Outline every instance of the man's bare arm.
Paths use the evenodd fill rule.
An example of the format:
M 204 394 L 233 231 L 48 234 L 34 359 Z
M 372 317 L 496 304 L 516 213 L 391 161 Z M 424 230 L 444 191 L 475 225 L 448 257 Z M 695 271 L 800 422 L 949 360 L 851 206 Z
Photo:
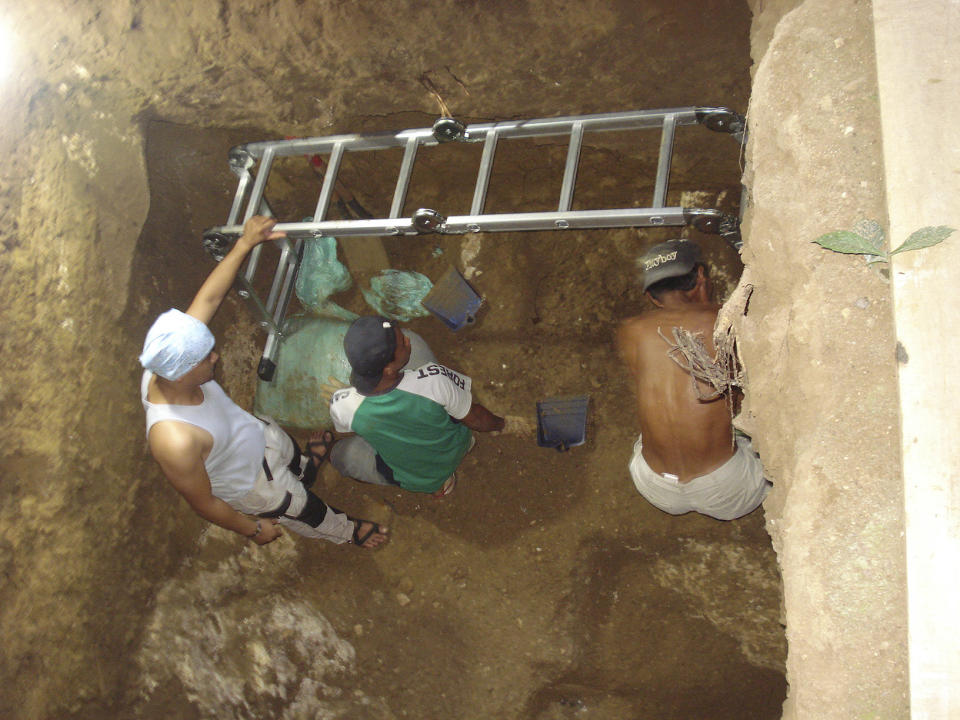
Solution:
M 172 422 L 159 422 L 151 428 L 149 439 L 151 451 L 171 485 L 181 494 L 195 512 L 206 520 L 226 529 L 253 539 L 257 544 L 266 544 L 282 534 L 273 520 L 259 520 L 260 533 L 257 533 L 258 521 L 240 513 L 212 494 L 210 482 L 203 464 L 201 449 L 193 436 Z
M 460 422 L 472 430 L 480 432 L 491 432 L 504 430 L 505 419 L 494 414 L 486 408 L 478 403 L 474 402 L 469 411 L 464 417 L 460 419 Z
M 245 223 L 243 234 L 229 252 L 205 280 L 186 312 L 206 324 L 212 319 L 233 283 L 244 259 L 253 247 L 269 240 L 284 237 L 284 232 L 272 232 L 276 219 L 262 216 L 253 216 Z

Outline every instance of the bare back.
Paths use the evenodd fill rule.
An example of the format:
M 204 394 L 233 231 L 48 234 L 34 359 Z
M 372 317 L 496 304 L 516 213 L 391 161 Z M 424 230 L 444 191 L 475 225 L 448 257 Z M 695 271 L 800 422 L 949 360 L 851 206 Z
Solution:
M 686 306 L 654 310 L 624 321 L 620 327 L 617 339 L 618 349 L 631 373 L 632 386 L 636 395 L 638 415 L 643 442 L 643 457 L 654 472 L 675 474 L 682 483 L 708 473 L 724 464 L 733 454 L 731 420 L 725 395 L 711 401 L 700 400 L 691 376 L 667 355 L 671 347 L 658 332 L 671 339 L 673 327 L 680 327 L 694 334 L 701 333 L 704 344 L 712 356 L 714 350 L 712 336 L 719 306 L 705 303 L 692 303 Z M 713 390 L 710 386 L 698 381 L 704 396 Z

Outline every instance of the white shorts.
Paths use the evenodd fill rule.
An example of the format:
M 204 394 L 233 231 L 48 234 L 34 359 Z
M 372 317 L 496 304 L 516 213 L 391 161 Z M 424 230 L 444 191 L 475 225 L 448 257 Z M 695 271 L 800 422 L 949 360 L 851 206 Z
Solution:
M 666 477 L 653 471 L 642 456 L 642 437 L 638 437 L 629 466 L 631 476 L 637 489 L 651 504 L 668 513 L 678 515 L 693 511 L 721 520 L 731 520 L 748 514 L 762 503 L 771 485 L 764 477 L 761 463 L 748 438 L 738 435 L 736 452 L 725 464 L 712 472 L 683 483 L 672 477 Z
M 252 515 L 258 515 L 275 511 L 287 502 L 287 494 L 291 495 L 289 503 L 282 516 L 278 518 L 280 524 L 303 536 L 328 540 L 338 544 L 348 542 L 352 537 L 354 524 L 346 515 L 328 507 L 322 521 L 317 527 L 297 519 L 307 506 L 307 492 L 299 477 L 292 472 L 288 466 L 294 455 L 294 445 L 288 434 L 271 418 L 264 418 L 265 451 L 264 456 L 271 473 L 272 479 L 261 467 L 252 490 L 231 505 L 238 511 Z M 301 457 L 301 464 L 306 463 L 305 459 Z

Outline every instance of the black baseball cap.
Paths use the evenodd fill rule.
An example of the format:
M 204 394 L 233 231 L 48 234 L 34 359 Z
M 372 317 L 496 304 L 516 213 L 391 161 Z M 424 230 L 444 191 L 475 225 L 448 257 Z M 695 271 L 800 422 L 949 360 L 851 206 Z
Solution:
M 642 256 L 639 263 L 643 271 L 643 288 L 644 292 L 652 285 L 662 280 L 687 275 L 701 259 L 700 248 L 693 242 L 683 239 L 674 239 L 653 246 Z
M 381 380 L 384 367 L 393 359 L 397 347 L 396 322 L 382 316 L 363 316 L 354 321 L 349 328 L 344 338 L 344 348 L 347 359 L 352 369 L 350 380 L 352 385 L 362 394 L 372 393 Z

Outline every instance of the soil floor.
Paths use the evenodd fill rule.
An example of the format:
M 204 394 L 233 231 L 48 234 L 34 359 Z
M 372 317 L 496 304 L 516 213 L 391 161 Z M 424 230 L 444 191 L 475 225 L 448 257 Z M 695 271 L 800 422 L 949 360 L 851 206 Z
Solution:
M 587 442 L 562 453 L 514 437 L 482 435 L 458 472 L 457 490 L 444 500 L 357 483 L 327 467 L 314 490 L 332 505 L 390 526 L 392 541 L 375 552 L 285 536 L 268 547 L 243 546 L 231 533 L 205 527 L 196 547 L 185 546 L 182 565 L 159 592 L 137 654 L 138 672 L 131 700 L 141 718 L 267 717 L 497 718 L 778 718 L 786 692 L 780 578 L 761 508 L 740 521 L 724 523 L 694 514 L 672 518 L 647 504 L 634 489 L 626 468 L 636 434 L 633 399 L 612 342 L 618 320 L 646 309 L 636 282 L 635 258 L 646 247 L 667 237 L 667 231 L 644 232 L 631 229 L 571 234 L 540 233 L 388 239 L 384 244 L 392 268 L 416 270 L 436 280 L 451 264 L 472 274 L 472 283 L 486 300 L 476 325 L 454 334 L 432 316 L 411 321 L 442 362 L 472 377 L 475 398 L 497 413 L 534 416 L 536 400 L 584 393 L 590 396 Z M 184 174 L 212 172 L 202 151 L 236 139 L 199 137 L 183 128 L 160 124 L 149 135 L 152 204 L 144 239 L 164 235 L 206 210 L 196 207 L 184 212 Z M 214 322 L 222 347 L 221 382 L 239 403 L 250 408 L 263 337 L 234 295 Z M 713 268 L 719 296 L 729 293 L 741 269 L 735 252 L 717 236 L 699 236 Z M 169 282 L 170 250 L 144 241 L 138 264 L 146 289 Z M 191 293 L 212 265 L 199 253 L 196 230 L 184 228 L 196 266 L 180 271 L 175 293 Z M 355 287 L 332 299 L 358 313 L 370 312 Z M 190 526 L 189 510 L 172 491 L 162 491 Z

